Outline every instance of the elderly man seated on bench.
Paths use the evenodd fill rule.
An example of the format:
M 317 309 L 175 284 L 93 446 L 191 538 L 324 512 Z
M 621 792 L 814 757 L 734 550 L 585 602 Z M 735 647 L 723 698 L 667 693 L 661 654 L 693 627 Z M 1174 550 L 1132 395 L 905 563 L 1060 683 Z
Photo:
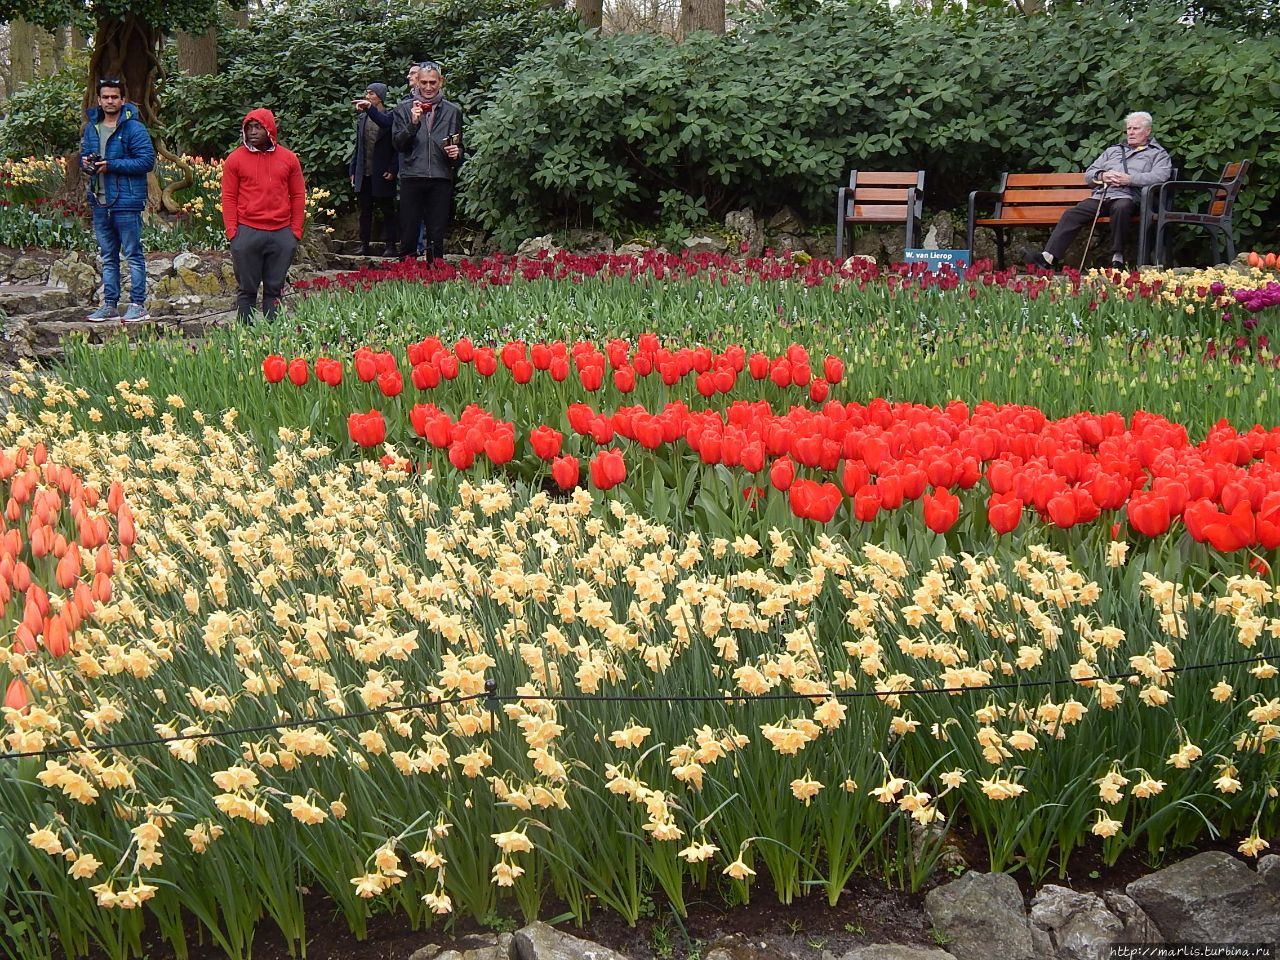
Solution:
M 1042 252 L 1023 246 L 1021 254 L 1027 265 L 1047 269 L 1055 269 L 1061 266 L 1063 257 L 1082 227 L 1095 221 L 1100 214 L 1109 217 L 1112 245 L 1111 266 L 1123 269 L 1125 244 L 1132 217 L 1138 208 L 1142 188 L 1169 180 L 1172 175 L 1172 164 L 1168 152 L 1152 138 L 1152 116 L 1146 112 L 1134 112 L 1125 117 L 1126 141 L 1107 148 L 1085 172 L 1085 183 L 1096 185 L 1091 197 L 1077 204 L 1062 215 Z

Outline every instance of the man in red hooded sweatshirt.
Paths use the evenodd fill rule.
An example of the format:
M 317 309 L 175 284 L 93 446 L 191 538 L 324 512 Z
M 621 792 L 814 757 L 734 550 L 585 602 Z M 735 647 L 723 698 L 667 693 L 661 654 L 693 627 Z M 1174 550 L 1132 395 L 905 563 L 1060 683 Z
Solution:
M 272 112 L 262 107 L 249 112 L 242 123 L 242 144 L 233 151 L 224 164 L 221 194 L 223 218 L 238 285 L 237 307 L 240 319 L 249 321 L 256 306 L 258 288 L 262 288 L 262 312 L 270 319 L 277 311 L 286 274 L 302 236 L 305 214 L 305 188 L 302 170 L 296 154 L 277 143 L 277 128 Z

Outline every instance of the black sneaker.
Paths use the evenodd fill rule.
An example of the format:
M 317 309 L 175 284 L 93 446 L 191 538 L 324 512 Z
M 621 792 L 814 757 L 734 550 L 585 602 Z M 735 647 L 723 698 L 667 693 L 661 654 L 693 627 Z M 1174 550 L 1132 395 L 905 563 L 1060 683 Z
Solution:
M 1054 270 L 1054 265 L 1048 260 L 1043 251 L 1037 251 L 1023 245 L 1018 252 L 1027 266 L 1050 271 Z

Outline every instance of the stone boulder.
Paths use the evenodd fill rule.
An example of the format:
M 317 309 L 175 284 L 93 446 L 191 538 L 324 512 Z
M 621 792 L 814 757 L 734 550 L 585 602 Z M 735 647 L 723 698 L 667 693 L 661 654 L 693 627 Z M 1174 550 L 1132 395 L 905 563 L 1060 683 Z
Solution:
M 612 237 L 602 231 L 588 230 L 570 230 L 566 239 L 566 247 L 577 253 L 585 255 L 604 254 L 614 254 L 615 243 Z
M 727 243 L 723 238 L 704 235 L 687 237 L 682 244 L 685 251 L 691 254 L 709 253 L 714 254 L 724 253 L 727 248 Z
M 173 269 L 180 272 L 184 270 L 195 272 L 201 271 L 204 265 L 202 259 L 196 254 L 189 252 L 181 252 L 174 257 L 172 263 Z
M 959 879 L 929 891 L 925 899 L 925 912 L 934 928 L 944 939 L 947 951 L 958 960 L 1035 960 L 1036 956 L 1029 926 L 1024 910 L 1022 894 L 1013 878 L 1005 874 L 970 872 Z
M 945 211 L 940 211 L 931 218 L 926 225 L 923 239 L 917 238 L 919 245 L 926 249 L 956 249 L 957 235 L 960 242 L 964 242 L 964 233 L 957 230 L 957 226 L 949 213 Z
M 790 960 L 790 954 L 765 940 L 756 939 L 742 934 L 734 933 L 719 938 L 710 944 L 702 954 L 704 960 Z
M 514 936 L 508 933 L 502 934 L 480 934 L 463 937 L 450 948 L 443 948 L 434 944 L 427 945 L 414 951 L 408 960 L 512 960 Z
M 541 236 L 528 238 L 520 243 L 517 248 L 515 254 L 518 258 L 536 259 L 541 257 L 550 258 L 561 252 L 561 248 L 556 245 L 552 236 L 548 234 Z
M 892 944 L 875 944 L 856 948 L 843 956 L 840 960 L 954 960 L 953 955 L 937 948 L 911 946 Z
M 1272 854 L 1262 857 L 1258 864 L 1258 874 L 1270 889 L 1280 891 L 1280 856 Z
M 1230 854 L 1222 851 L 1208 851 L 1131 882 L 1126 889 L 1127 894 L 1141 906 L 1166 940 L 1171 942 L 1192 941 L 1251 943 L 1273 943 L 1280 940 L 1280 886 L 1270 879 L 1272 866 L 1264 877 Z
M 41 259 L 22 253 L 16 257 L 10 266 L 8 273 L 10 278 L 16 282 L 45 281 L 48 276 L 48 269 L 46 265 Z
M 1037 892 L 1030 909 L 1031 933 L 1037 956 L 1058 958 L 1062 960 L 1108 960 L 1111 944 L 1122 941 L 1125 924 L 1109 910 L 1101 898 L 1094 894 L 1077 892 L 1057 885 L 1047 884 Z
M 517 931 L 514 936 L 515 960 L 627 960 L 624 956 L 605 946 L 564 933 L 540 921 L 536 921 Z
M 747 208 L 742 210 L 732 211 L 726 214 L 724 225 L 727 231 L 742 237 L 742 241 L 746 246 L 745 250 L 731 251 L 750 258 L 757 258 L 763 253 L 765 240 L 763 227 L 756 219 L 752 210 Z
M 153 281 L 171 275 L 174 271 L 174 260 L 166 257 L 156 257 L 147 259 L 146 270 L 149 280 Z
M 47 283 L 51 286 L 62 287 L 78 300 L 86 302 L 92 301 L 99 286 L 99 274 L 96 268 L 89 263 L 82 261 L 75 253 L 55 261 L 50 265 Z
M 1164 940 L 1156 926 L 1138 904 L 1130 897 L 1119 891 L 1105 891 L 1102 896 L 1110 912 L 1120 919 L 1124 926 L 1120 941 L 1125 943 L 1162 944 Z
M 797 235 L 803 233 L 806 228 L 804 222 L 798 214 L 789 206 L 784 206 L 770 218 L 767 225 L 769 234 L 788 234 Z

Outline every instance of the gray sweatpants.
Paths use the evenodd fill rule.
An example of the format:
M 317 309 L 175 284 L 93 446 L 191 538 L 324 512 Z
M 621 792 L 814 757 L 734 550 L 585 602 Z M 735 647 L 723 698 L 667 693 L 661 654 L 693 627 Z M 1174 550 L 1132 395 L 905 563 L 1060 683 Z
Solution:
M 289 226 L 272 231 L 258 229 L 241 224 L 229 245 L 238 286 L 237 303 L 238 315 L 241 320 L 249 320 L 257 304 L 258 288 L 262 288 L 262 312 L 269 318 L 276 315 L 288 269 L 299 244 Z

